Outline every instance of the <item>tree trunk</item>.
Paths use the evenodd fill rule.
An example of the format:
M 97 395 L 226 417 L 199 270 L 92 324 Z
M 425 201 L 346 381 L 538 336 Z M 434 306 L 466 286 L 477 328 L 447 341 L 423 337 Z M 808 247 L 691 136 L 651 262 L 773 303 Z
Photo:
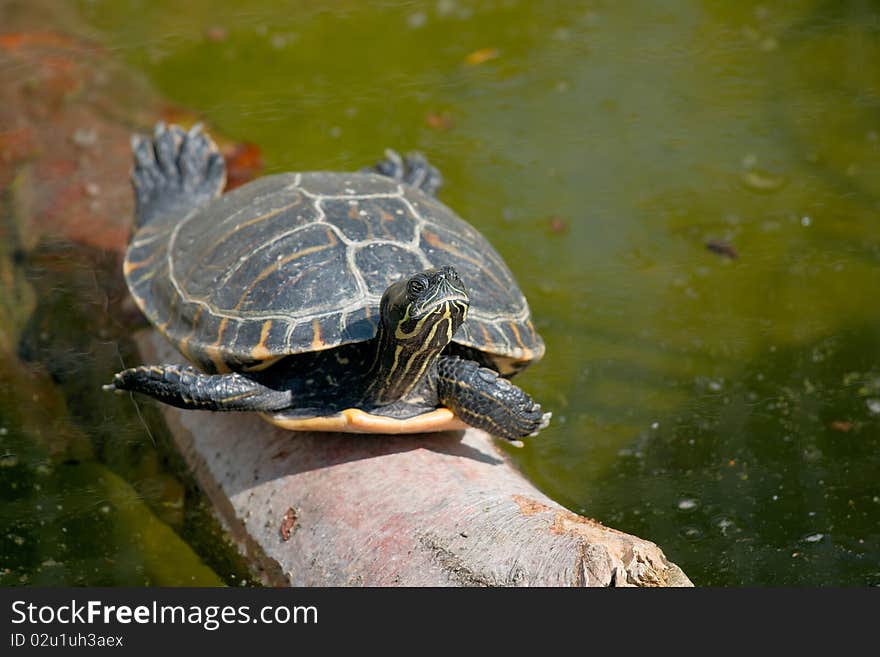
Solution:
M 180 448 L 227 527 L 267 584 L 303 586 L 692 586 L 685 574 L 653 543 L 610 528 L 567 510 L 541 493 L 516 470 L 491 437 L 478 430 L 402 436 L 375 436 L 290 432 L 278 429 L 253 414 L 183 411 L 162 404 L 162 410 Z M 155 332 L 141 334 L 137 340 L 145 363 L 180 362 L 180 356 Z

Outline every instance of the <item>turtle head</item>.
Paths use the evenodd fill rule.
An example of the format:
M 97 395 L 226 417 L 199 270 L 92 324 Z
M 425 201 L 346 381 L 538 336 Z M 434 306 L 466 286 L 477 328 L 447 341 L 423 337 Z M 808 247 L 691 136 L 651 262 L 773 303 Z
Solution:
M 383 328 L 393 335 L 396 341 L 429 348 L 443 348 L 451 340 L 454 333 L 465 320 L 469 304 L 469 297 L 464 285 L 455 269 L 451 265 L 421 272 L 393 284 L 385 291 L 380 306 Z
M 451 340 L 454 334 L 466 318 L 469 302 L 467 290 L 453 267 L 446 266 L 421 272 L 392 284 L 386 289 L 380 304 L 381 325 L 377 339 L 377 351 L 375 365 L 371 374 L 370 396 L 379 404 L 391 403 L 404 397 L 415 387 Z

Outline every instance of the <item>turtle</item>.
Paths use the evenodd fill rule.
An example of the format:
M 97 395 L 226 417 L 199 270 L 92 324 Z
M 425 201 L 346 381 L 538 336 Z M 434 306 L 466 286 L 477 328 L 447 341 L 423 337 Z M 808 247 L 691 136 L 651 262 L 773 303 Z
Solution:
M 375 165 L 352 172 L 291 172 L 263 176 L 225 193 L 225 163 L 214 142 L 198 124 L 188 130 L 159 122 L 152 136 L 132 136 L 135 221 L 123 266 L 127 287 L 143 314 L 191 365 L 143 365 L 117 372 L 105 390 L 142 393 L 175 407 L 194 410 L 255 412 L 284 429 L 388 434 L 429 432 L 476 427 L 515 444 L 546 427 L 552 415 L 508 379 L 542 357 L 546 346 L 532 323 L 528 302 L 499 254 L 478 231 L 437 199 L 443 176 L 418 152 L 402 156 L 390 149 Z

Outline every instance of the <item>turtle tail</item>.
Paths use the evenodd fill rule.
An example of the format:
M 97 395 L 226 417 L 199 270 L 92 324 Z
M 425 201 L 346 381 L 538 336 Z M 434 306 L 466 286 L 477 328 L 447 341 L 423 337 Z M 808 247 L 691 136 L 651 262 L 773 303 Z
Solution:
M 179 219 L 219 195 L 225 186 L 226 178 L 225 163 L 214 142 L 205 134 L 201 132 L 201 126 L 197 124 L 187 132 L 175 125 L 167 126 L 161 122 L 156 125 L 152 139 L 139 135 L 132 136 L 134 165 L 131 175 L 136 200 L 135 229 L 139 228 L 159 217 Z

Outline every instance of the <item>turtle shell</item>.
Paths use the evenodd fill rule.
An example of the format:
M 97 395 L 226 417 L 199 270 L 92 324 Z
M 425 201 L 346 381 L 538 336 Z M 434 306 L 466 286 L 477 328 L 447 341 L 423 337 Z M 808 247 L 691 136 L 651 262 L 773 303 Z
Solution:
M 376 335 L 379 303 L 384 290 L 396 280 L 428 268 L 451 265 L 457 269 L 472 298 L 467 320 L 454 337 L 454 342 L 474 352 L 506 374 L 542 357 L 545 346 L 531 323 L 528 303 L 500 255 L 477 230 L 435 199 L 414 188 L 373 173 L 316 173 L 268 175 L 234 190 L 183 216 L 163 218 L 144 225 L 132 238 L 123 269 L 133 296 L 144 313 L 189 359 L 207 372 L 252 371 L 267 367 L 284 356 L 368 340 Z

